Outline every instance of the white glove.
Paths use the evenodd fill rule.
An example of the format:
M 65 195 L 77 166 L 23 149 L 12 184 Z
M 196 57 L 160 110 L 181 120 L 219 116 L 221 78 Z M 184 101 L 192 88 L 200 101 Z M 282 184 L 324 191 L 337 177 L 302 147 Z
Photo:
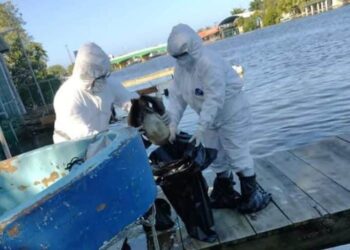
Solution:
M 193 135 L 190 139 L 189 141 L 190 143 L 194 141 L 195 141 L 195 147 L 198 147 L 201 143 L 204 147 L 203 139 L 204 133 L 204 129 L 200 126 L 199 126 Z
M 170 133 L 168 140 L 171 144 L 173 144 L 176 138 L 177 132 L 177 127 L 173 125 L 169 125 L 169 129 Z
M 165 125 L 168 126 L 170 123 L 170 117 L 167 111 L 161 116 L 160 116 Z

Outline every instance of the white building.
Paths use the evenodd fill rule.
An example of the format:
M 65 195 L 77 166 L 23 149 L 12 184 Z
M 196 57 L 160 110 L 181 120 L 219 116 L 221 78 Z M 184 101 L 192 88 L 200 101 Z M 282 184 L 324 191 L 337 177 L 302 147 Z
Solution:
M 350 0 L 310 0 L 305 3 L 303 7 L 303 15 L 308 16 L 308 15 L 312 15 L 324 12 L 329 10 L 332 9 L 338 8 L 350 3 Z

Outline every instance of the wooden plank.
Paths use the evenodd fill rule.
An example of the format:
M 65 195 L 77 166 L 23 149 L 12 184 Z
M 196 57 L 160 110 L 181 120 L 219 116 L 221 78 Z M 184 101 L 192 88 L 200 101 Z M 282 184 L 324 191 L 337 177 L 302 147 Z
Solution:
M 284 227 L 289 225 L 292 224 L 291 222 L 282 212 L 273 202 L 270 202 L 268 206 L 262 210 L 256 213 L 246 215 L 249 222 L 257 233 L 261 233 Z
M 146 95 L 158 92 L 158 90 L 156 86 L 152 86 L 147 88 L 137 90 L 136 92 L 140 95 Z
M 100 250 L 117 250 L 122 248 L 123 241 L 127 236 L 128 240 L 128 243 L 132 249 L 155 249 L 154 244 L 152 233 L 151 231 L 147 232 L 144 231 L 142 225 L 133 224 L 126 229 L 121 232 L 102 247 L 101 246 Z M 195 249 L 191 244 L 191 239 L 183 240 L 184 244 L 183 245 L 181 239 L 179 236 L 179 227 L 175 227 L 169 230 L 163 231 L 157 231 L 157 236 L 160 249 L 168 250 L 172 250 Z
M 169 231 L 174 230 L 176 230 L 175 231 L 174 235 L 173 233 L 174 239 L 168 234 L 164 235 L 163 236 L 164 232 L 157 232 L 158 237 L 160 237 L 161 243 L 163 247 L 162 249 L 169 249 L 163 246 L 167 244 L 173 246 L 170 249 L 173 250 L 184 249 L 184 248 L 189 250 L 192 249 L 197 249 L 193 243 L 193 239 L 188 235 L 184 224 L 181 219 L 176 213 L 176 212 L 172 207 L 171 211 L 172 217 L 171 215 L 173 222 L 174 220 L 175 224 L 174 228 Z M 158 186 L 158 191 L 157 198 L 162 198 L 166 200 L 171 206 L 171 204 L 167 199 L 161 188 Z M 165 239 L 168 238 L 168 241 Z M 169 241 L 173 241 L 172 243 Z
M 309 146 L 294 150 L 291 152 L 327 176 L 332 179 L 345 188 L 350 192 L 350 143 L 344 141 L 338 138 L 331 138 L 315 144 Z
M 319 205 L 306 194 L 297 186 L 286 176 L 279 170 L 269 162 L 262 159 L 256 160 L 256 171 L 258 179 L 258 183 L 268 192 L 272 194 L 274 202 L 293 223 L 296 223 L 311 219 L 320 217 L 322 214 L 326 214 L 326 211 L 322 209 Z
M 254 235 L 256 234 L 246 217 L 242 215 L 235 211 L 228 209 L 215 209 L 214 212 L 215 225 L 216 231 L 219 235 L 220 243 L 233 241 L 250 236 Z
M 135 79 L 127 80 L 123 82 L 122 83 L 124 87 L 130 87 L 145 83 L 159 78 L 172 76 L 174 72 L 174 68 L 172 67 L 171 67 L 153 73 L 136 78 Z
M 200 249 L 196 244 L 196 240 L 190 237 L 187 232 L 184 224 L 178 216 L 176 219 L 176 221 L 178 228 L 176 232 L 176 236 L 177 248 L 178 249 L 195 250 Z
M 313 199 L 329 213 L 333 213 L 345 210 L 350 208 L 350 193 L 333 181 L 294 155 L 289 152 L 281 152 L 265 158 L 275 166 Z
M 183 242 L 185 244 L 182 244 L 182 240 L 181 239 L 178 235 L 180 228 L 177 227 L 176 229 L 173 229 L 161 232 L 157 232 L 158 241 L 159 243 L 160 249 L 168 250 L 173 249 L 171 250 L 182 249 L 196 249 L 191 245 L 190 244 L 190 240 L 186 240 L 186 238 Z M 154 247 L 152 234 L 151 233 L 148 237 L 147 242 L 148 247 L 143 249 L 155 249 Z M 133 249 L 140 249 L 138 248 L 130 248 Z
M 212 243 L 209 243 L 197 240 L 193 238 L 191 238 L 191 244 L 194 248 L 195 249 L 204 249 L 219 245 L 220 245 L 220 242 L 218 238 L 215 242 Z M 185 247 L 185 249 L 189 249 L 187 248 Z
M 236 211 L 228 209 L 213 209 L 214 220 L 215 224 L 215 229 L 218 234 L 221 243 L 222 242 L 233 241 L 242 238 L 253 235 L 255 235 L 255 232 L 245 216 L 240 214 Z M 203 172 L 209 187 L 209 193 L 211 192 L 215 177 L 215 173 L 209 169 Z M 235 181 L 238 182 L 235 186 L 235 189 L 239 191 L 239 184 L 237 176 L 235 176 Z
M 350 242 L 350 211 L 338 213 L 314 219 L 305 223 L 300 223 L 296 225 L 292 225 L 287 227 L 282 230 L 277 230 L 261 235 L 258 237 L 249 237 L 243 240 L 234 242 L 227 242 L 222 244 L 219 249 L 225 250 L 232 249 L 246 250 L 257 249 L 279 250 L 281 249 L 285 250 L 306 249 L 323 249 Z

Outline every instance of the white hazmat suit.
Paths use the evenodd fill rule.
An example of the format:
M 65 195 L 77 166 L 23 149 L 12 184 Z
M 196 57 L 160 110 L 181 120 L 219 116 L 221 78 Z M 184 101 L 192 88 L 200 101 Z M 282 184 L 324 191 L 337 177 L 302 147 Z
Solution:
M 228 63 L 219 55 L 211 51 L 203 46 L 202 41 L 198 34 L 188 26 L 183 24 L 179 24 L 172 29 L 168 39 L 168 50 L 169 54 L 176 58 L 176 64 L 174 76 L 174 82 L 169 88 L 169 112 L 171 120 L 170 127 L 170 131 L 175 131 L 186 107 L 188 105 L 199 115 L 199 119 L 196 131 L 194 134 L 196 140 L 201 142 L 207 147 L 218 149 L 218 156 L 215 162 L 211 166 L 216 173 L 221 173 L 230 170 L 241 173 L 247 176 L 254 175 L 254 166 L 248 143 L 251 123 L 251 116 L 248 103 L 242 88 L 243 84 L 241 79 Z
M 113 76 L 109 76 L 111 66 L 109 58 L 105 52 L 100 47 L 93 43 L 89 43 L 84 45 L 79 49 L 72 75 L 59 89 L 54 98 L 54 107 L 56 115 L 54 138 L 54 143 L 77 139 L 94 134 L 107 129 L 112 111 L 112 105 L 122 106 L 129 102 L 131 98 L 138 98 L 137 94 L 127 91 Z

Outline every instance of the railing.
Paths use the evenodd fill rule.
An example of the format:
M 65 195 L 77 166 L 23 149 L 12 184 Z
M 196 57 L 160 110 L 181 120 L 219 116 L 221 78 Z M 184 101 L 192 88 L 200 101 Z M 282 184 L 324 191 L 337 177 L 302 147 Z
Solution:
M 38 86 L 34 83 L 28 83 L 22 84 L 19 86 L 17 88 L 25 107 L 29 109 L 46 105 L 49 105 L 53 103 L 54 96 L 61 84 L 61 80 L 57 78 L 49 78 L 51 79 L 47 79 L 39 81 L 38 82 Z M 40 95 L 40 90 L 42 94 L 45 102 L 44 104 Z M 39 85 L 39 90 L 38 88 Z

